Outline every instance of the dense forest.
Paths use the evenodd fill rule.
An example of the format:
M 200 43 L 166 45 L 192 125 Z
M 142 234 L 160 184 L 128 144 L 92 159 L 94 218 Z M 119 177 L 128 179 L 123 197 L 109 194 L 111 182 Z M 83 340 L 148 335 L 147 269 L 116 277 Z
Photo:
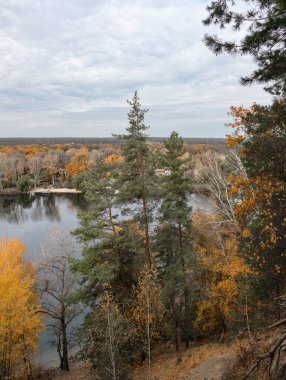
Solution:
M 285 30 L 286 10 L 285 1 L 252 0 L 253 7 L 244 14 L 236 11 L 232 1 L 211 1 L 205 23 L 238 29 L 246 23 L 249 27 L 239 42 L 223 41 L 217 36 L 205 35 L 205 42 L 215 53 L 246 54 L 253 56 L 258 67 L 249 77 L 242 78 L 242 84 L 263 83 L 273 96 L 271 105 L 251 104 L 248 108 L 238 105 L 230 107 L 229 133 L 224 145 L 199 142 L 191 145 L 175 131 L 163 141 L 149 140 L 150 127 L 145 123 L 146 109 L 142 106 L 137 91 L 129 102 L 128 123 L 124 134 L 114 136 L 116 144 L 59 143 L 55 144 L 4 145 L 0 147 L 0 185 L 3 192 L 27 192 L 39 186 L 73 187 L 81 190 L 89 205 L 88 210 L 78 213 L 79 226 L 68 236 L 58 230 L 52 231 L 42 259 L 34 266 L 23 257 L 24 248 L 22 242 L 3 237 L 0 242 L 0 379 L 48 379 L 51 374 L 40 369 L 35 363 L 38 335 L 45 327 L 52 336 L 62 373 L 69 372 L 72 362 L 87 363 L 91 378 L 108 380 L 149 379 L 182 379 L 189 374 L 180 371 L 188 363 L 196 363 L 199 356 L 210 357 L 221 347 L 235 347 L 238 359 L 225 377 L 229 379 L 286 379 L 285 332 L 286 248 L 286 101 Z M 203 209 L 192 209 L 190 199 L 195 194 L 204 196 L 208 205 Z M 85 317 L 82 325 L 72 328 L 72 321 L 80 314 Z M 176 371 L 168 370 L 168 355 L 174 355 Z M 167 359 L 160 367 L 160 359 L 164 353 Z
M 16 144 L 9 145 L 7 141 L 5 145 L 0 146 L 0 193 L 5 194 L 18 194 L 25 193 L 41 188 L 45 189 L 54 188 L 78 188 L 82 178 L 80 175 L 90 169 L 96 162 L 100 158 L 107 162 L 111 161 L 116 162 L 123 160 L 122 145 L 122 141 L 116 139 L 108 144 L 99 143 L 97 144 L 69 143 L 45 144 L 42 143 Z M 208 150 L 212 150 L 219 153 L 224 154 L 227 149 L 224 144 L 223 139 L 198 139 L 188 142 L 184 138 L 185 148 L 187 151 L 196 155 Z M 148 145 L 151 151 L 158 152 L 162 151 L 164 144 L 158 140 L 148 139 Z M 160 164 L 158 164 L 157 170 L 160 171 Z

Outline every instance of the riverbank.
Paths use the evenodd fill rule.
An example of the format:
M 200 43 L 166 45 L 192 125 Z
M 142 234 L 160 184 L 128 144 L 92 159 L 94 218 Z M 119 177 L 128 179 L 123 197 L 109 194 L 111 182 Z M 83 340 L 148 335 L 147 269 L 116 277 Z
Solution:
M 82 193 L 81 191 L 73 188 L 55 188 L 51 187 L 47 188 L 39 187 L 28 192 L 30 193 L 34 193 L 47 194 L 51 193 L 60 194 L 78 194 Z
M 50 187 L 46 188 L 42 187 L 39 187 L 32 190 L 22 192 L 15 188 L 11 188 L 0 190 L 0 196 L 17 196 L 21 195 L 34 193 L 39 194 L 48 194 L 52 193 L 57 194 L 79 194 L 83 193 L 79 190 L 72 188 L 56 188 Z

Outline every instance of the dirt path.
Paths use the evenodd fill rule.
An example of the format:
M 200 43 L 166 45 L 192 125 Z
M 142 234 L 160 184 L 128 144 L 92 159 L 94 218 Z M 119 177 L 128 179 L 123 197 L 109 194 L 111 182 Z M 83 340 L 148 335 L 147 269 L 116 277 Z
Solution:
M 237 355 L 234 348 L 223 344 L 204 344 L 185 351 L 178 357 L 175 353 L 171 355 L 170 354 L 162 355 L 154 359 L 152 370 L 153 380 L 224 380 L 228 371 L 237 363 Z M 143 366 L 139 366 L 134 372 L 134 380 L 146 380 L 146 368 Z
M 226 376 L 229 370 L 234 367 L 237 362 L 237 354 L 233 347 L 216 344 L 206 344 L 184 351 L 178 358 L 175 353 L 163 355 L 155 359 L 152 368 L 152 380 L 226 380 Z M 51 375 L 50 380 L 96 380 L 96 378 L 90 374 L 89 365 L 81 362 L 81 363 L 72 364 L 70 374 L 56 369 Z M 146 380 L 147 367 L 143 366 L 138 366 L 133 373 L 133 380 Z
M 52 371 L 49 377 L 49 380 L 96 380 L 96 378 L 90 374 L 90 367 L 87 363 L 81 362 L 77 363 L 72 363 L 70 367 L 70 372 L 63 371 L 59 369 Z M 46 379 L 40 378 L 42 379 L 40 380 L 48 380 Z
M 223 354 L 206 357 L 201 360 L 195 368 L 191 370 L 189 374 L 184 380 L 224 380 L 228 372 L 237 362 L 237 358 L 235 352 L 230 350 L 230 351 Z

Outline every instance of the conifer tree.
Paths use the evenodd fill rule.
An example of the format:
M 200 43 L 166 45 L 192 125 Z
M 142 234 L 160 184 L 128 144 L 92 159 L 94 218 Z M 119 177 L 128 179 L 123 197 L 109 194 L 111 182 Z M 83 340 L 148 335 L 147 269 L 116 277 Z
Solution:
M 209 15 L 204 21 L 205 25 L 216 24 L 222 29 L 231 24 L 235 31 L 240 30 L 242 26 L 247 26 L 245 34 L 240 41 L 223 41 L 216 35 L 206 35 L 204 39 L 207 46 L 216 54 L 224 52 L 234 55 L 251 55 L 259 67 L 249 76 L 241 79 L 242 84 L 250 84 L 254 82 L 264 83 L 267 85 L 266 89 L 274 94 L 285 94 L 286 88 L 286 63 L 285 34 L 286 12 L 286 4 L 285 0 L 245 0 L 246 6 L 236 6 L 237 1 L 229 0 L 214 0 L 207 8 Z
M 80 227 L 72 232 L 84 244 L 83 255 L 82 259 L 73 261 L 73 268 L 82 274 L 82 289 L 80 297 L 90 304 L 94 304 L 103 291 L 106 284 L 110 284 L 113 293 L 117 303 L 123 307 L 128 301 L 132 286 L 136 280 L 136 272 L 139 265 L 136 261 L 140 261 L 141 251 L 140 245 L 143 245 L 142 237 L 129 221 L 123 220 L 119 221 L 115 206 L 115 195 L 116 185 L 115 181 L 116 173 L 116 166 L 112 163 L 105 163 L 102 158 L 96 164 L 88 173 L 86 179 L 82 184 L 85 195 L 90 204 L 88 211 L 79 213 Z
M 187 346 L 189 343 L 191 326 L 190 297 L 190 275 L 188 270 L 192 256 L 190 236 L 191 220 L 191 208 L 189 204 L 189 198 L 191 191 L 191 180 L 190 176 L 191 162 L 182 138 L 176 132 L 172 132 L 170 138 L 163 142 L 166 150 L 162 158 L 162 163 L 167 171 L 168 175 L 162 177 L 162 202 L 159 211 L 159 218 L 160 224 L 157 230 L 157 247 L 162 265 L 162 273 L 164 288 L 165 301 L 170 313 L 172 334 L 178 350 L 180 336 L 184 339 Z
M 139 211 L 134 211 L 134 206 L 131 211 L 135 214 L 135 219 L 139 221 L 144 230 L 145 242 L 145 250 L 147 262 L 151 267 L 150 237 L 149 224 L 152 218 L 151 198 L 154 193 L 155 178 L 154 173 L 154 164 L 147 141 L 148 136 L 146 132 L 149 128 L 144 122 L 145 113 L 149 111 L 142 108 L 136 91 L 132 100 L 127 102 L 131 107 L 128 115 L 129 125 L 126 129 L 127 133 L 118 137 L 124 141 L 123 150 L 124 162 L 120 179 L 120 187 L 119 202 L 127 205 L 134 204 L 136 208 L 140 203 Z

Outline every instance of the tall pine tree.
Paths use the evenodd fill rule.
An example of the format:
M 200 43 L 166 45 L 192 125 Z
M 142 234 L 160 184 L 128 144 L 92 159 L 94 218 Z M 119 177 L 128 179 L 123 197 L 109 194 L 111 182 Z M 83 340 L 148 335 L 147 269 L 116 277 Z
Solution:
M 123 142 L 123 150 L 124 162 L 119 180 L 120 186 L 119 203 L 125 205 L 130 213 L 134 215 L 134 219 L 139 222 L 144 231 L 144 243 L 147 263 L 151 266 L 152 260 L 150 246 L 150 222 L 152 219 L 152 209 L 151 200 L 154 193 L 155 184 L 154 163 L 148 144 L 146 131 L 150 128 L 145 123 L 145 115 L 148 110 L 142 109 L 138 95 L 136 90 L 132 101 L 127 101 L 131 108 L 128 114 L 129 125 L 126 129 L 127 133 L 123 135 L 118 136 Z
M 162 202 L 159 211 L 159 218 L 160 224 L 157 230 L 157 246 L 162 266 L 162 273 L 164 288 L 165 302 L 170 314 L 171 329 L 177 350 L 179 347 L 179 340 L 183 339 L 188 347 L 191 334 L 191 312 L 190 308 L 191 298 L 191 281 L 189 268 L 192 256 L 190 233 L 191 225 L 191 208 L 189 202 L 189 198 L 191 191 L 191 179 L 190 175 L 191 163 L 188 152 L 185 150 L 183 139 L 175 132 L 173 132 L 168 140 L 164 141 L 164 145 L 166 150 L 162 158 L 162 164 L 166 170 L 167 175 L 162 177 Z
M 118 220 L 118 214 L 115 207 L 116 174 L 117 168 L 113 163 L 108 164 L 100 159 L 88 174 L 86 180 L 82 185 L 86 197 L 90 204 L 89 210 L 79 214 L 80 223 L 80 227 L 73 232 L 84 245 L 83 256 L 82 258 L 74 262 L 74 268 L 81 273 L 83 281 L 82 296 L 90 305 L 96 303 L 108 283 L 111 288 L 117 303 L 124 308 L 129 299 L 132 286 L 136 281 L 136 268 L 142 264 L 135 264 L 140 258 L 140 241 L 143 246 L 142 236 L 132 227 L 131 222 L 124 220 Z

